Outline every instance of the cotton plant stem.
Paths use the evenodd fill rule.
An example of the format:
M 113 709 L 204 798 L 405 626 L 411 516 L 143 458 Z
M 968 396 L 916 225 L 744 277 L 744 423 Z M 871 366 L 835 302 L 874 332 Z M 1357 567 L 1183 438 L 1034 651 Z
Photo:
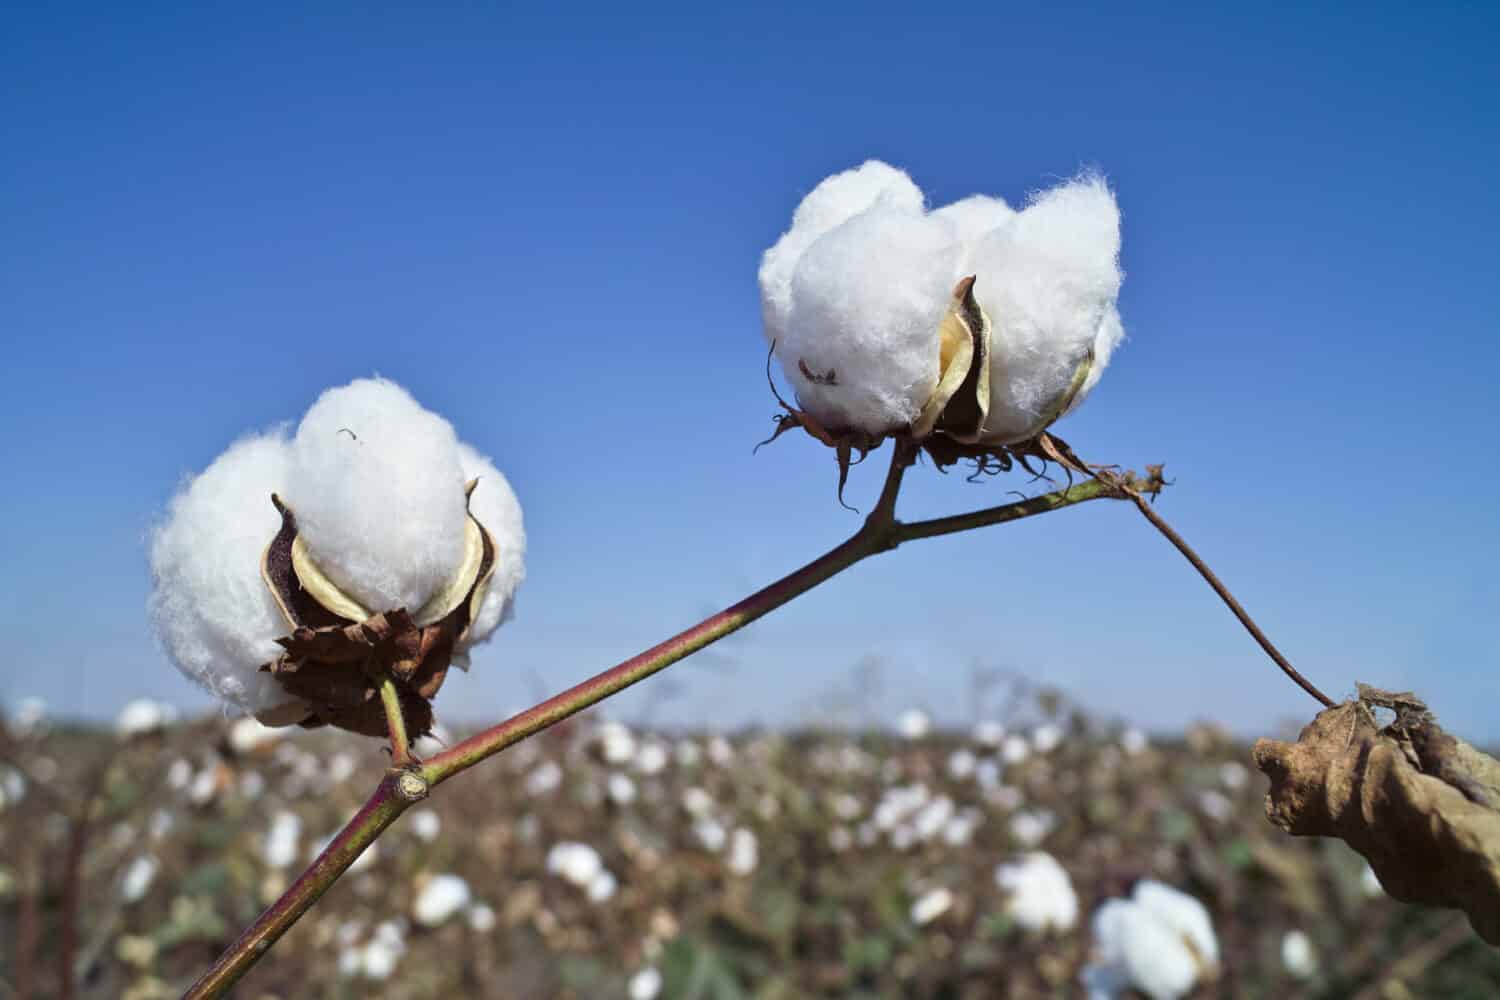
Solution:
M 403 767 L 411 762 L 410 746 L 403 713 L 398 692 L 393 677 L 386 675 L 380 679 L 379 692 L 385 712 L 391 748 L 393 766 Z
M 216 962 L 183 996 L 183 1000 L 222 997 L 327 890 L 359 856 L 412 802 L 398 792 L 396 775 L 388 774 L 362 808 L 335 837 L 311 865 L 220 957 Z
M 366 804 L 319 857 L 184 996 L 184 1000 L 203 1000 L 222 996 L 414 800 L 401 792 L 401 779 L 423 779 L 422 793 L 509 747 L 605 699 L 751 623 L 866 558 L 891 549 L 905 541 L 938 536 L 1029 517 L 1096 498 L 1124 499 L 1118 490 L 1087 482 L 1043 496 L 955 517 L 903 524 L 893 516 L 902 478 L 917 452 L 910 441 L 897 441 L 878 503 L 856 535 L 807 565 L 694 626 L 536 706 L 455 745 L 422 763 L 393 769 Z

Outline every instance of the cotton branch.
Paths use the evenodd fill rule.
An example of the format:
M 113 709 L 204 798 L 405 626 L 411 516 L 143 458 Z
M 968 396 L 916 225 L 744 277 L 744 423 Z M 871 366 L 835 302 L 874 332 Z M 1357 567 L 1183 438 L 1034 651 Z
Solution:
M 1125 499 L 1117 490 L 1096 482 L 1085 482 L 1035 498 L 950 518 L 904 524 L 894 517 L 903 475 L 915 458 L 915 445 L 898 439 L 879 500 L 861 529 L 845 542 L 787 576 L 684 631 L 594 677 L 444 751 L 424 763 L 390 771 L 361 810 L 298 879 L 222 956 L 183 997 L 192 1000 L 223 996 L 322 895 L 372 842 L 421 796 L 408 796 L 415 786 L 434 787 L 503 750 L 639 682 L 758 619 L 863 560 L 905 542 L 1013 521 L 1099 498 Z

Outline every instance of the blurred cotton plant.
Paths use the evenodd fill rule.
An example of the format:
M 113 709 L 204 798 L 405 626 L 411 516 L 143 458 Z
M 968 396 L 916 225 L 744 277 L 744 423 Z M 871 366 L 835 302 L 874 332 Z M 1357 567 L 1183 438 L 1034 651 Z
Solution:
M 155 583 L 149 606 L 164 648 L 182 672 L 230 705 L 270 725 L 330 725 L 372 735 L 386 735 L 392 705 L 381 698 L 381 682 L 392 681 L 404 720 L 416 736 L 432 727 L 431 701 L 451 665 L 467 666 L 469 650 L 489 637 L 509 613 L 524 572 L 525 539 L 520 507 L 504 476 L 476 450 L 459 440 L 451 425 L 389 380 L 365 379 L 323 393 L 297 426 L 244 437 L 182 487 L 151 539 L 150 560 Z
M 1176 1000 L 1192 991 L 1197 984 L 1218 978 L 1219 946 L 1208 911 L 1199 900 L 1160 882 L 1143 880 L 1137 884 L 1130 899 L 1111 899 L 1102 904 L 1092 917 L 1094 958 L 1081 977 L 1091 1000 L 1111 1000 L 1134 988 L 1154 1000 Z
M 765 335 L 796 395 L 797 407 L 786 404 L 776 434 L 797 426 L 838 449 L 842 476 L 854 450 L 865 454 L 890 435 L 911 435 L 943 467 L 966 457 L 985 469 L 1009 469 L 1013 459 L 1058 457 L 1058 444 L 1041 436 L 1053 422 L 1075 409 L 1096 385 L 1125 332 L 1118 313 L 1120 213 L 1104 178 L 1091 173 L 1036 194 L 1018 211 L 999 198 L 979 194 L 930 210 L 920 189 L 900 169 L 872 160 L 821 181 L 797 206 L 790 228 L 764 255 L 759 275 Z

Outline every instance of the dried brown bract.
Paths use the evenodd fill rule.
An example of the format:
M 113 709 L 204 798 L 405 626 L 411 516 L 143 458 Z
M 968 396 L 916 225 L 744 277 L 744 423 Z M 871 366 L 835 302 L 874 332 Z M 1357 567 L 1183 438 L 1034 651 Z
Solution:
M 1367 859 L 1387 892 L 1397 900 L 1463 909 L 1477 933 L 1492 945 L 1500 941 L 1500 762 L 1445 732 L 1415 694 L 1387 692 L 1361 685 L 1359 698 L 1322 711 L 1291 744 L 1262 738 L 1254 747 L 1255 764 L 1272 780 L 1265 811 L 1273 823 L 1296 836 L 1328 836 L 1342 839 Z M 1380 729 L 1373 713 L 1376 708 L 1392 710 L 1395 720 Z

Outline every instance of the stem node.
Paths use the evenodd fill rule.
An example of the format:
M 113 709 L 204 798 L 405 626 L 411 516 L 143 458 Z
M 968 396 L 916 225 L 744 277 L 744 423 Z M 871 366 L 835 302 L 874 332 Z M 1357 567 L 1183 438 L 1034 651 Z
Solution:
M 413 803 L 423 800 L 427 797 L 430 791 L 430 784 L 427 778 L 415 767 L 392 768 L 397 794 L 405 801 Z

